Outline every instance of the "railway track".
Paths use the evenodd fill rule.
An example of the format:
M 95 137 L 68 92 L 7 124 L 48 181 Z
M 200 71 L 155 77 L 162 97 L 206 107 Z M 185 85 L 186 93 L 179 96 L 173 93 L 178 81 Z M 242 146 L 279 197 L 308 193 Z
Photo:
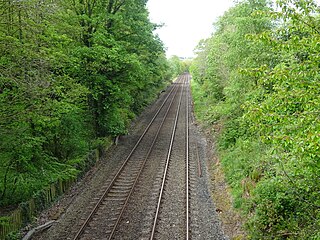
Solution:
M 183 181 L 185 186 L 181 188 L 179 199 L 183 199 L 179 203 L 176 210 L 181 211 L 178 227 L 169 232 L 181 239 L 189 239 L 189 182 L 188 169 L 189 147 L 188 143 L 189 107 L 189 98 L 188 85 L 189 75 L 182 75 L 174 84 L 171 90 L 136 143 L 120 168 L 113 178 L 103 189 L 102 195 L 95 198 L 96 204 L 88 216 L 84 220 L 73 239 L 125 239 L 121 237 L 123 229 L 125 230 L 126 212 L 130 205 L 130 200 L 137 190 L 137 185 L 143 185 L 143 179 L 152 177 L 150 170 L 152 167 L 154 172 L 163 173 L 161 180 L 161 187 L 158 189 L 159 181 L 152 185 L 153 191 L 159 191 L 156 210 L 154 214 L 152 229 L 150 232 L 150 239 L 167 239 L 166 236 L 162 238 L 163 233 L 161 229 L 171 223 L 172 219 L 167 219 L 166 212 L 174 209 L 166 209 L 166 201 L 169 201 L 172 190 L 166 190 L 167 187 L 171 188 L 176 183 L 169 178 L 174 179 L 175 172 L 179 172 L 179 187 Z M 166 157 L 163 157 L 163 148 L 159 148 L 165 146 L 167 150 Z M 171 197 L 178 198 L 174 193 Z M 157 202 L 151 203 L 150 204 L 155 206 Z M 166 200 L 162 199 L 166 195 Z M 174 166 L 176 162 L 178 166 Z
M 172 131 L 172 135 L 163 173 L 161 177 L 161 184 L 159 190 L 159 194 L 157 198 L 157 204 L 151 232 L 150 239 L 189 239 L 190 232 L 189 225 L 189 164 L 189 91 L 189 79 L 188 75 L 184 75 L 183 93 L 180 97 L 179 102 L 179 106 L 176 113 L 175 123 Z

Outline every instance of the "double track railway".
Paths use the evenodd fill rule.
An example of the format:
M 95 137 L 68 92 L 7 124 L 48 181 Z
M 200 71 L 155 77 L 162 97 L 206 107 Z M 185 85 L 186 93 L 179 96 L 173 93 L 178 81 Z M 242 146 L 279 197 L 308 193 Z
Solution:
M 110 181 L 106 183 L 100 196 L 93 197 L 96 203 L 88 216 L 82 222 L 80 227 L 72 239 L 138 239 L 186 239 L 190 239 L 189 192 L 189 130 L 190 108 L 189 75 L 185 74 L 179 77 L 169 90 L 167 95 L 158 109 L 117 172 Z M 139 189 L 144 189 L 144 199 L 148 198 L 147 191 L 151 197 L 148 200 L 149 221 L 144 221 L 143 228 L 143 234 L 135 237 L 126 236 L 126 229 L 130 227 L 126 224 L 138 221 L 142 222 L 141 218 L 133 216 L 136 211 L 132 210 L 131 202 L 137 203 L 139 199 Z

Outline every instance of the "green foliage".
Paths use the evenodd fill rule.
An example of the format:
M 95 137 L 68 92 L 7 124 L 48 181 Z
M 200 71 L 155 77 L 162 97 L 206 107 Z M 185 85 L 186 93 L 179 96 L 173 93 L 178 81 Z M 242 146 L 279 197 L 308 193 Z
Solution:
M 169 61 L 169 65 L 170 69 L 172 75 L 176 77 L 180 75 L 185 72 L 188 72 L 191 62 L 187 60 L 183 60 L 181 59 L 177 56 L 173 56 L 167 61 Z
M 21 234 L 18 232 L 13 232 L 9 233 L 6 237 L 5 240 L 18 240 L 22 238 Z
M 145 1 L 138 0 L 120 1 L 92 0 L 86 1 L 72 1 L 66 0 L 55 2 L 45 0 L 40 2 L 35 0 L 21 1 L 9 1 L 0 2 L 1 13 L 0 20 L 4 24 L 0 26 L 0 150 L 0 205 L 17 204 L 30 198 L 34 192 L 59 179 L 73 177 L 86 165 L 83 161 L 89 150 L 97 146 L 95 139 L 118 135 L 126 133 L 130 122 L 146 105 L 155 98 L 158 91 L 163 88 L 171 76 L 167 69 L 168 65 L 161 42 L 153 33 L 155 25 L 149 22 Z
M 278 12 L 274 11 L 263 1 L 242 1 L 225 13 L 215 25 L 217 30 L 210 39 L 200 42 L 198 55 L 191 68 L 194 80 L 197 84 L 194 90 L 202 102 L 206 104 L 206 108 L 199 107 L 199 102 L 195 101 L 196 111 L 203 110 L 201 118 L 219 130 L 219 152 L 226 176 L 233 189 L 235 206 L 241 208 L 248 217 L 247 228 L 252 239 L 318 239 L 320 226 L 319 169 L 319 133 L 320 127 L 319 116 L 319 32 L 319 8 L 311 1 L 277 1 Z

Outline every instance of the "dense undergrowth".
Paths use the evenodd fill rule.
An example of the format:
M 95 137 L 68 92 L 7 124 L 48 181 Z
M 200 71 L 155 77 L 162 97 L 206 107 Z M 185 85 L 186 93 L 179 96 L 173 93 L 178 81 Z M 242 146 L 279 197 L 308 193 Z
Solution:
M 0 18 L 0 188 L 0 207 L 17 204 L 28 199 L 37 191 L 59 179 L 66 179 L 76 176 L 84 164 L 85 156 L 89 151 L 103 145 L 106 138 L 126 133 L 131 120 L 149 103 L 155 98 L 160 90 L 168 84 L 173 75 L 180 73 L 180 63 L 176 61 L 167 62 L 162 42 L 152 33 L 158 26 L 149 21 L 145 0 L 114 1 L 104 0 L 73 1 L 67 0 L 52 1 L 48 0 L 41 1 L 35 0 L 17 1 L 9 0 L 0 2 L 1 13 Z
M 241 1 L 223 15 L 215 24 L 215 30 L 212 37 L 199 43 L 196 57 L 191 68 L 193 79 L 192 88 L 197 118 L 206 125 L 216 131 L 218 138 L 218 151 L 228 183 L 232 188 L 235 208 L 240 208 L 247 219 L 246 227 L 251 239 L 320 239 L 320 120 L 319 116 L 320 98 L 320 67 L 319 62 L 320 22 L 319 7 L 310 0 L 281 0 L 274 6 L 263 0 Z

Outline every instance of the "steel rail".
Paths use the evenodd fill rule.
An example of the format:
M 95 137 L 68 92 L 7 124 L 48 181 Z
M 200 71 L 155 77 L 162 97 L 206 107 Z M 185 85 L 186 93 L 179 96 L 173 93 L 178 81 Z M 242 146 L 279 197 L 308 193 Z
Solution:
M 187 81 L 186 86 L 186 239 L 188 240 L 189 238 L 189 90 L 189 85 Z
M 101 204 L 109 192 L 111 188 L 122 171 L 127 164 L 129 160 L 147 132 L 148 131 L 165 104 L 175 88 L 177 88 L 178 87 L 174 86 L 169 93 L 167 97 L 166 97 L 156 113 L 152 119 L 149 123 L 140 137 L 131 151 L 112 180 L 108 187 L 104 192 L 95 206 L 88 216 L 85 221 L 81 226 L 79 231 L 77 233 L 73 240 L 77 240 L 82 234 L 84 230 L 87 226 L 88 224 L 91 220 L 93 216 L 96 212 L 98 208 Z
M 158 199 L 157 207 L 156 212 L 154 219 L 150 240 L 153 240 L 154 238 L 155 230 L 158 218 L 160 207 L 162 197 L 164 189 L 165 181 L 166 181 L 167 173 L 171 155 L 173 144 L 174 139 L 176 131 L 178 120 L 181 103 L 182 97 L 183 88 L 181 86 L 181 93 L 178 106 L 176 111 L 176 115 L 174 125 L 172 132 L 169 148 L 167 155 L 165 168 L 163 176 L 162 182 Z
M 149 157 L 158 138 L 160 132 L 164 123 L 167 118 L 167 116 L 175 99 L 175 94 L 176 96 L 177 91 L 176 91 L 173 98 L 170 103 L 166 112 L 159 126 L 152 143 L 145 157 L 141 167 L 138 174 L 135 179 L 130 191 L 127 197 L 119 215 L 116 221 L 110 234 L 108 239 L 111 240 L 115 233 L 116 229 L 120 222 L 123 214 L 135 187 Z

